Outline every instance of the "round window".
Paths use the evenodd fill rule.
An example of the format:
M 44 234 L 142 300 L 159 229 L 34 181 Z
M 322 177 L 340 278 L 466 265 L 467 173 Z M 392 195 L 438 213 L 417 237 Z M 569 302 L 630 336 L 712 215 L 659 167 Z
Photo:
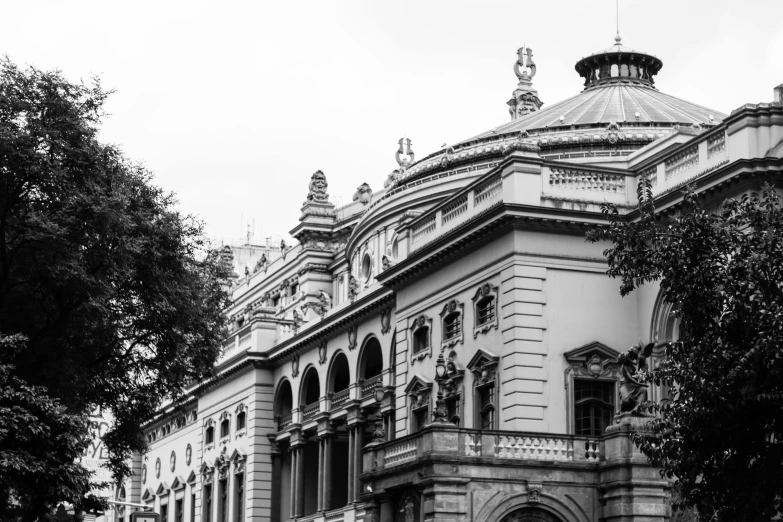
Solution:
M 371 275 L 372 269 L 372 263 L 369 254 L 365 254 L 362 263 L 361 272 L 362 276 L 365 280 L 369 280 Z

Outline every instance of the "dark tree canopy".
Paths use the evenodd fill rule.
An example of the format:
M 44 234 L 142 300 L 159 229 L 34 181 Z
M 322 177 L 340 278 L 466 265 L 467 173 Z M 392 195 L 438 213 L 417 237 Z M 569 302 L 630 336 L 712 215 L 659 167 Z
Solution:
M 783 503 L 783 214 L 776 189 L 766 184 L 760 196 L 748 193 L 739 200 L 729 199 L 715 212 L 704 210 L 692 188 L 685 191 L 682 212 L 665 218 L 654 211 L 649 181 L 643 180 L 639 188 L 640 219 L 627 221 L 612 207 L 603 208 L 610 221 L 610 226 L 590 232 L 589 241 L 608 240 L 613 244 L 605 252 L 609 265 L 608 275 L 620 278 L 623 297 L 644 284 L 659 280 L 663 299 L 672 305 L 683 324 L 678 341 L 666 344 L 660 364 L 644 376 L 645 382 L 670 386 L 670 397 L 648 407 L 659 414 L 650 425 L 652 431 L 635 435 L 635 441 L 651 463 L 676 482 L 675 505 L 696 507 L 701 520 L 734 521 L 771 520 Z
M 149 419 L 162 400 L 180 396 L 188 383 L 210 375 L 224 335 L 223 311 L 229 302 L 225 289 L 226 269 L 206 244 L 201 223 L 176 211 L 174 197 L 151 184 L 151 173 L 124 157 L 116 147 L 100 143 L 97 138 L 107 94 L 96 79 L 89 85 L 69 83 L 59 72 L 44 72 L 31 67 L 22 70 L 6 59 L 0 61 L 0 316 L 0 334 L 25 336 L 25 345 L 3 360 L 10 370 L 4 385 L 20 382 L 63 407 L 63 415 L 81 416 L 99 407 L 110 412 L 116 423 L 104 439 L 114 471 L 121 477 L 129 472 L 125 462 L 131 451 L 145 449 L 139 423 Z M 39 420 L 56 430 L 51 406 Z M 70 428 L 78 438 L 87 434 L 87 428 L 74 421 Z M 10 443 L 6 432 L 0 432 L 0 452 Z M 62 451 L 61 467 L 74 459 L 70 451 Z M 62 416 L 58 423 L 72 422 Z

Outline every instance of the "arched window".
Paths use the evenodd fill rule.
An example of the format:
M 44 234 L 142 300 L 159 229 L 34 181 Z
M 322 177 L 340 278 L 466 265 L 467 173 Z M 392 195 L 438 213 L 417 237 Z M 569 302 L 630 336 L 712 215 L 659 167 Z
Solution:
M 278 427 L 278 431 L 281 431 L 291 424 L 292 420 L 293 399 L 291 386 L 289 380 L 285 379 L 279 384 L 275 399 L 275 411 L 274 411 Z
M 209 425 L 206 429 L 205 434 L 205 444 L 213 444 L 214 442 L 214 426 Z
M 343 407 L 347 402 L 349 398 L 350 374 L 349 363 L 346 354 L 340 351 L 333 356 L 329 376 L 329 386 L 328 386 L 330 401 L 330 409 L 334 410 Z
M 308 421 L 314 418 L 320 410 L 320 381 L 316 368 L 311 366 L 305 373 L 302 380 L 302 387 L 300 396 L 303 401 L 300 406 L 302 413 L 302 421 Z
M 464 305 L 455 299 L 446 303 L 440 314 L 442 329 L 442 340 L 441 349 L 444 350 L 463 342 L 462 327 L 463 309 Z
M 472 299 L 474 310 L 474 322 L 473 337 L 476 338 L 479 333 L 485 333 L 491 329 L 498 329 L 497 308 L 497 294 L 498 288 L 488 283 L 483 283 L 476 291 Z
M 244 430 L 246 426 L 246 413 L 243 411 L 239 411 L 241 412 L 237 413 L 236 420 L 236 431 Z

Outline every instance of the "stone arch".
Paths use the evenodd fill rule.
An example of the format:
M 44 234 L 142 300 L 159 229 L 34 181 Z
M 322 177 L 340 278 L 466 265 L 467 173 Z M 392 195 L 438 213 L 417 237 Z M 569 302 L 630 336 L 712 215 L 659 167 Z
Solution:
M 378 338 L 373 334 L 369 334 L 365 339 L 360 350 L 357 369 L 357 380 L 365 380 L 382 374 L 385 366 L 381 344 Z
M 540 492 L 537 501 L 531 502 L 530 491 L 505 496 L 504 491 L 500 491 L 485 503 L 474 518 L 475 522 L 532 522 L 589 522 L 591 518 L 578 503 L 566 495 L 562 499 L 544 492 Z M 513 520 L 515 511 L 530 510 L 526 513 L 540 513 L 540 517 L 551 517 L 549 518 L 533 518 L 527 519 L 521 518 Z
M 396 385 L 396 328 L 392 335 L 391 339 L 391 343 L 389 347 L 388 367 L 390 371 L 390 379 L 389 384 L 392 386 Z
M 680 336 L 681 320 L 673 315 L 674 309 L 673 303 L 667 303 L 664 298 L 663 290 L 659 290 L 653 309 L 650 330 L 650 337 L 651 341 L 673 341 L 678 340 Z
M 292 387 L 289 378 L 283 378 L 278 384 L 274 400 L 274 415 L 278 416 L 289 415 L 294 406 L 293 388 Z
M 303 371 L 300 385 L 299 396 L 299 401 L 300 405 L 304 405 L 311 404 L 318 401 L 322 395 L 320 378 L 316 366 L 310 365 Z
M 421 498 L 420 494 L 414 489 L 407 489 L 399 495 L 394 505 L 393 522 L 421 522 L 423 518 Z
M 327 374 L 327 393 L 341 391 L 348 388 L 354 380 L 351 374 L 349 360 L 346 353 L 342 350 L 337 350 L 332 356 Z

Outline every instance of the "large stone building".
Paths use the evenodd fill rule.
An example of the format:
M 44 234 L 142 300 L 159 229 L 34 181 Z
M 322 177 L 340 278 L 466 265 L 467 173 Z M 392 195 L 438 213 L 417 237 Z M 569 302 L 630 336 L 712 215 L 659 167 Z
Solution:
M 727 115 L 658 91 L 654 81 L 662 60 L 622 45 L 619 36 L 611 47 L 580 60 L 575 66 L 585 88 L 570 99 L 545 106 L 532 86 L 535 67 L 530 50 L 520 49 L 515 69 L 519 83 L 508 104 L 512 121 L 416 160 L 409 141 L 400 139 L 397 168 L 380 191 L 360 184 L 351 203 L 338 209 L 329 201 L 326 175 L 318 172 L 302 182 L 303 214 L 291 233 L 299 243 L 279 246 L 272 257 L 251 248 L 232 290 L 231 331 L 213 381 L 199 383 L 182 402 L 162 408 L 158 419 L 147 426 L 150 453 L 135 460 L 136 477 L 118 492 L 125 500 L 145 503 L 163 514 L 163 522 L 313 521 L 318 522 L 528 521 L 569 522 L 669 519 L 668 485 L 632 447 L 627 424 L 616 425 L 618 354 L 640 338 L 663 340 L 677 335 L 678 325 L 653 284 L 620 299 L 617 282 L 605 276 L 604 245 L 585 242 L 585 230 L 603 221 L 599 205 L 611 201 L 632 220 L 638 215 L 636 189 L 639 178 L 651 179 L 659 212 L 673 212 L 681 202 L 680 186 L 693 182 L 707 206 L 716 206 L 727 197 L 758 190 L 762 174 L 779 173 L 783 164 L 783 109 L 778 88 L 775 102 L 743 106 Z

